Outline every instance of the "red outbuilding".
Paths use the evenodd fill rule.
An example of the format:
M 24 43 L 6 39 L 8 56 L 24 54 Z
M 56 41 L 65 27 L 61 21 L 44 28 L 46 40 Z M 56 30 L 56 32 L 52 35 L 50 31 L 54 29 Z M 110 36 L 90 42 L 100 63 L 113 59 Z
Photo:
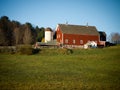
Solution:
M 62 24 L 58 24 L 56 30 L 56 36 L 58 44 L 59 44 L 63 46 L 67 46 L 76 47 L 82 46 L 87 43 L 87 42 L 92 41 L 96 42 L 99 46 L 100 42 L 100 35 L 95 26 L 91 26 L 85 25 L 87 26 L 76 25 Z

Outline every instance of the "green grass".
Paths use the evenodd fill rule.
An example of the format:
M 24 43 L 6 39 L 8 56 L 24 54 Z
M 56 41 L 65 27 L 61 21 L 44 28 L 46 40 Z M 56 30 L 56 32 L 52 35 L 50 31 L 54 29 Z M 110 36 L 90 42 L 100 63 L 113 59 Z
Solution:
M 50 52 L 49 53 L 54 51 L 53 49 L 48 51 L 46 49 L 46 51 L 36 55 L 18 55 L 16 54 L 12 55 L 6 54 L 1 54 L 0 57 L 0 90 L 119 90 L 120 88 L 120 46 L 113 46 L 115 47 L 111 47 L 100 49 L 90 49 L 86 50 L 78 49 L 74 49 L 72 54 L 69 55 L 57 54 L 54 55 L 46 53 L 46 52 Z

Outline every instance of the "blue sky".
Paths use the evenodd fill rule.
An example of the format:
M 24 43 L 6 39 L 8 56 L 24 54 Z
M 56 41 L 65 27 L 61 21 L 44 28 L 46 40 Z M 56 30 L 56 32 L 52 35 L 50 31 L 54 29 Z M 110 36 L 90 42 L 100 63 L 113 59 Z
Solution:
M 120 34 L 120 0 L 0 0 L 0 17 L 5 15 L 9 17 L 10 20 L 16 20 L 22 23 L 22 24 L 28 22 L 29 22 L 36 26 L 37 25 L 40 27 L 50 27 L 54 29 L 55 29 L 57 24 L 60 23 L 65 24 L 67 21 L 69 24 L 86 25 L 88 22 L 88 25 L 95 26 L 100 31 L 105 31 L 107 34 L 108 35 L 113 32 L 119 32 Z

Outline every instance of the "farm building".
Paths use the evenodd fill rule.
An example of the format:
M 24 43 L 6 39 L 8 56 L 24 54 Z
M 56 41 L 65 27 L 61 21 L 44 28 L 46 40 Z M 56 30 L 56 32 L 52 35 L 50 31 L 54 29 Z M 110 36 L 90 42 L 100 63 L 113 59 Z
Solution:
M 46 28 L 45 31 L 45 41 L 46 43 L 52 41 L 53 39 L 53 32 L 51 28 Z
M 56 37 L 58 44 L 63 46 L 70 47 L 80 47 L 91 41 L 97 43 L 97 45 L 103 45 L 104 47 L 105 43 L 105 39 L 104 41 L 100 41 L 100 36 L 101 36 L 99 32 L 97 30 L 95 26 L 91 26 L 85 25 L 87 26 L 76 25 L 62 24 L 58 24 L 56 30 L 56 34 L 57 32 L 56 36 L 58 37 Z
M 106 33 L 102 31 L 99 31 L 100 37 L 100 41 L 106 41 Z

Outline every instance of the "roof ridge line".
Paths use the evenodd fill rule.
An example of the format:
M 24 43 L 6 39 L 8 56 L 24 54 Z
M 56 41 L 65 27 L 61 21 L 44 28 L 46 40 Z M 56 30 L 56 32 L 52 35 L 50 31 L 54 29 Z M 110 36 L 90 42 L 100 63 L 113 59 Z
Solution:
M 68 26 L 66 25 L 71 26 L 79 26 L 90 27 L 96 27 L 94 26 L 89 26 L 91 25 L 85 26 L 87 25 L 81 25 L 69 24 L 57 24 L 60 25 L 64 25 Z

